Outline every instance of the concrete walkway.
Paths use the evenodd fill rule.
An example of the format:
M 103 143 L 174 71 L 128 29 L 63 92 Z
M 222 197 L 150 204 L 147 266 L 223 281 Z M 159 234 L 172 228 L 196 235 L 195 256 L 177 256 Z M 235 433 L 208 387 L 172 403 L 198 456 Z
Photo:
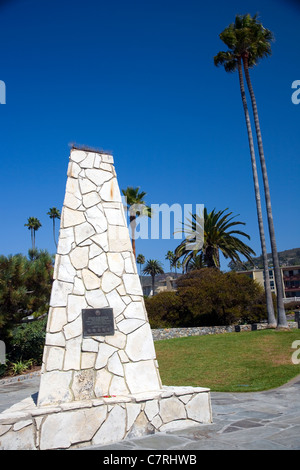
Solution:
M 142 450 L 174 451 L 213 450 L 300 450 L 300 375 L 298 377 L 286 385 L 277 389 L 263 392 L 227 393 L 211 392 L 212 401 L 213 419 L 213 424 L 192 427 L 186 430 L 155 434 L 140 438 L 123 441 L 119 443 L 101 447 L 89 447 L 84 449 L 91 450 L 131 451 Z M 8 383 L 0 382 L 0 412 L 20 401 L 32 395 L 36 396 L 39 389 L 39 376 L 37 375 L 25 380 Z

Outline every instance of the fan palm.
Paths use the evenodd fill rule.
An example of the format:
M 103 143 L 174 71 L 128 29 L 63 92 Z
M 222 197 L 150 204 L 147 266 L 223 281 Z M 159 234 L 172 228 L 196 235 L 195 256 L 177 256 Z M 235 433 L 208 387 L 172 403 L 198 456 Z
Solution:
M 133 252 L 136 259 L 135 235 L 136 225 L 136 218 L 140 216 L 146 216 L 151 217 L 151 208 L 146 205 L 144 199 L 146 192 L 140 192 L 139 190 L 140 188 L 127 187 L 125 191 L 123 188 L 122 192 L 126 199 L 127 207 L 129 212 L 129 216 L 131 231 L 132 242 Z
M 166 255 L 165 258 L 165 259 L 169 261 L 170 265 L 170 270 L 172 273 L 172 267 L 174 266 L 173 262 L 174 264 L 175 255 L 173 251 L 169 250 Z
M 136 260 L 137 262 L 140 266 L 140 275 L 141 273 L 141 266 L 145 263 L 145 259 L 144 255 L 140 254 L 137 256 L 137 260 Z
M 236 68 L 235 63 L 243 63 L 246 80 L 251 100 L 261 166 L 265 195 L 269 231 L 274 269 L 274 274 L 277 292 L 278 327 L 287 327 L 287 323 L 283 301 L 283 287 L 279 264 L 274 225 L 272 212 L 270 191 L 259 120 L 256 101 L 250 77 L 249 69 L 258 63 L 259 60 L 271 54 L 271 43 L 273 36 L 272 32 L 264 27 L 258 20 L 256 15 L 252 16 L 248 14 L 246 15 L 237 15 L 234 23 L 228 26 L 220 35 L 221 40 L 227 45 L 229 51 L 220 53 L 215 58 L 216 65 L 223 63 L 226 71 L 231 71 Z M 226 56 L 229 61 L 225 67 Z M 239 76 L 241 76 L 241 70 L 239 70 Z
M 174 254 L 174 258 L 173 265 L 175 269 L 175 276 L 177 273 L 177 269 L 180 269 L 182 267 L 183 269 L 183 267 L 182 263 L 178 260 L 176 258 Z
M 56 247 L 57 247 L 57 245 L 55 233 L 55 221 L 56 219 L 60 219 L 61 215 L 59 210 L 55 207 L 51 207 L 53 208 L 50 208 L 47 214 L 53 222 L 53 236 Z
M 232 212 L 225 213 L 226 209 L 222 211 L 218 211 L 214 210 L 208 213 L 205 207 L 203 214 L 191 214 L 191 219 L 187 219 L 187 223 L 183 224 L 186 237 L 176 249 L 175 254 L 177 259 L 183 257 L 182 265 L 186 269 L 190 261 L 202 254 L 204 264 L 208 267 L 214 267 L 220 269 L 220 263 L 219 252 L 221 251 L 225 258 L 229 258 L 236 263 L 242 264 L 240 257 L 242 254 L 248 261 L 252 261 L 252 255 L 256 254 L 251 248 L 234 235 L 240 235 L 250 239 L 249 235 L 242 231 L 238 230 L 232 230 L 232 228 L 238 225 L 245 225 L 245 223 L 238 221 L 233 221 Z
M 165 272 L 164 271 L 159 261 L 151 259 L 149 260 L 148 260 L 144 269 L 143 268 L 143 273 L 146 274 L 150 275 L 152 279 L 152 295 L 154 295 L 155 283 L 155 276 L 158 274 L 162 274 Z
M 35 249 L 35 234 L 36 232 L 42 225 L 38 219 L 34 217 L 29 217 L 27 221 L 27 224 L 24 224 L 25 227 L 26 225 L 31 232 L 32 250 L 34 253 Z
M 214 62 L 216 66 L 223 65 L 226 72 L 233 72 L 238 70 L 240 89 L 246 123 L 251 160 L 257 214 L 260 238 L 262 253 L 264 273 L 266 302 L 268 315 L 268 321 L 269 327 L 275 327 L 276 325 L 270 282 L 266 244 L 263 221 L 261 201 L 260 191 L 254 147 L 252 130 L 246 96 L 244 82 L 242 66 L 242 55 L 240 51 L 240 47 L 237 47 L 237 51 L 232 50 L 224 52 L 224 51 L 219 52 L 214 58 Z M 227 44 L 230 39 L 235 36 L 236 31 L 238 37 L 241 32 L 239 26 L 241 26 L 249 20 L 248 16 L 245 16 L 243 21 L 240 17 L 236 18 L 236 25 L 231 25 L 221 33 L 220 38 Z

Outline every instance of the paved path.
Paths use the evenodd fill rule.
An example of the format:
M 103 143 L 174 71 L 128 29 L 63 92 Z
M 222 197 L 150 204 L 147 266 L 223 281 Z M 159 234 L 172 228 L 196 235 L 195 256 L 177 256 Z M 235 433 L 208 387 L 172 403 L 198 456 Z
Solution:
M 161 433 L 130 440 L 126 440 L 119 443 L 101 447 L 88 447 L 87 450 L 129 450 L 133 451 L 142 449 L 163 451 L 170 450 L 174 451 L 215 450 L 300 450 L 300 375 L 298 377 L 286 385 L 277 389 L 264 392 L 248 393 L 222 393 L 212 392 L 213 424 L 192 427 L 186 430 Z M 36 396 L 39 388 L 39 377 L 35 376 L 24 381 L 5 384 L 0 384 L 0 412 L 18 402 L 32 395 Z

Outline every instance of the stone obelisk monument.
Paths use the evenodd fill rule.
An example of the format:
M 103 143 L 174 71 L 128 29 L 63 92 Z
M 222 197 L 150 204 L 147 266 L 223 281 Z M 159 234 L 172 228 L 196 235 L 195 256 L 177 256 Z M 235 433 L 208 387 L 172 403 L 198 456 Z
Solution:
M 125 395 L 162 389 L 151 332 L 143 300 L 143 295 L 135 261 L 112 157 L 108 154 L 72 149 L 69 164 L 65 198 L 63 206 L 50 305 L 39 396 L 39 405 L 51 404 L 100 397 L 108 395 Z
M 141 286 L 133 253 L 119 188 L 111 154 L 74 148 L 70 153 L 65 197 L 63 206 L 44 350 L 40 384 L 37 404 L 31 397 L 0 413 L 0 449 L 68 449 L 92 445 L 101 446 L 125 439 L 156 432 L 162 432 L 211 422 L 210 389 L 199 387 L 184 387 L 162 386 L 151 331 L 144 304 Z

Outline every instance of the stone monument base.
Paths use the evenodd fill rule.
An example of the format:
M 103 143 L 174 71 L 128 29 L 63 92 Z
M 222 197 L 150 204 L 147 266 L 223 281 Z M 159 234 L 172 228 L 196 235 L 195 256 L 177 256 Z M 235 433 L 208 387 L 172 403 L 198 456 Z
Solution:
M 105 396 L 95 399 L 65 403 L 53 406 L 36 406 L 32 397 L 28 398 L 6 410 L 0 414 L 0 450 L 30 450 L 73 449 L 92 446 L 103 446 L 118 442 L 125 439 L 131 439 L 158 432 L 165 432 L 182 429 L 192 426 L 211 423 L 212 419 L 210 395 L 210 389 L 199 387 L 163 387 L 159 391 L 123 396 Z

